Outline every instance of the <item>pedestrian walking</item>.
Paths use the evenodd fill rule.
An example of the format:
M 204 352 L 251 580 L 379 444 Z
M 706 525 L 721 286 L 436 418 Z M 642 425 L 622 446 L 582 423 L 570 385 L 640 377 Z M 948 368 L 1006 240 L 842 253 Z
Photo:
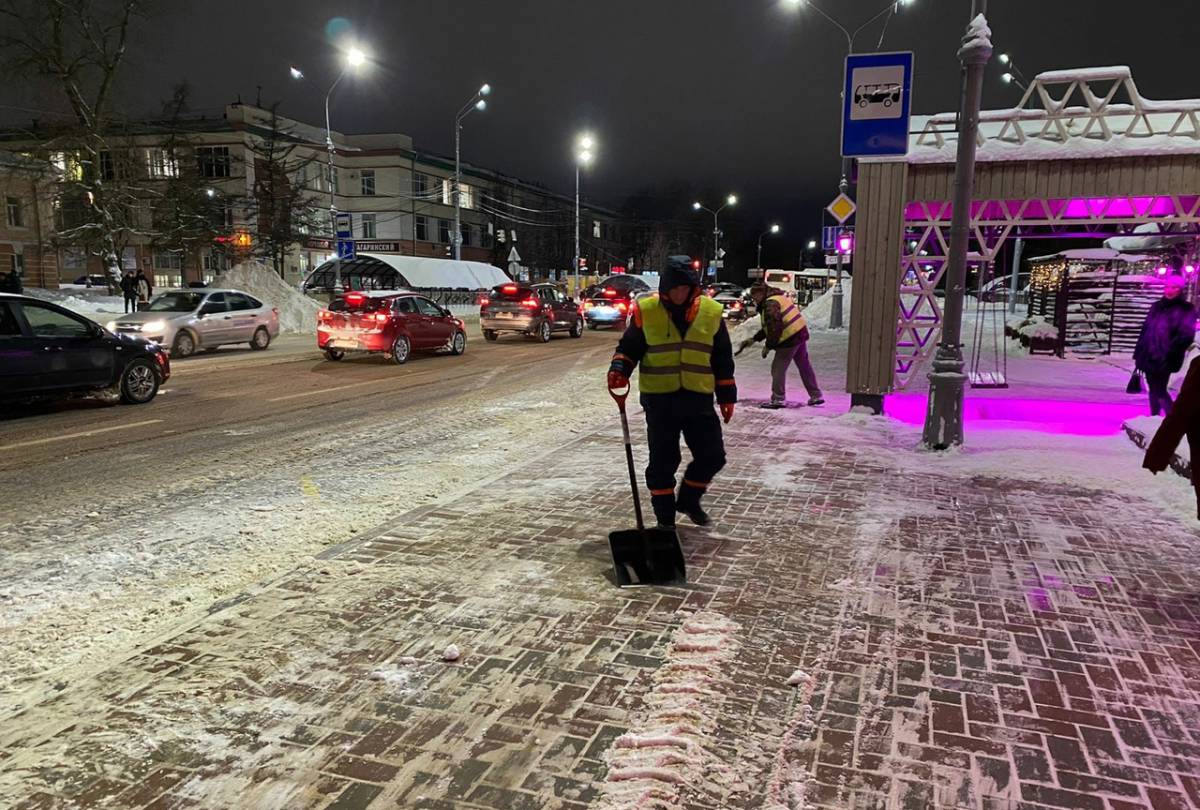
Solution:
M 139 306 L 148 302 L 153 292 L 153 287 L 149 277 L 145 274 L 143 270 L 139 269 L 136 276 L 136 286 L 137 298 Z
M 1166 469 L 1183 437 L 1187 436 L 1191 458 L 1196 458 L 1200 450 L 1200 358 L 1195 358 L 1190 364 L 1178 397 L 1158 428 L 1148 446 L 1144 457 L 1143 466 L 1156 474 Z M 1196 493 L 1198 518 L 1200 518 L 1200 476 L 1193 472 L 1192 483 Z
M 808 406 L 819 406 L 825 403 L 808 352 L 809 331 L 800 307 L 781 291 L 757 281 L 749 291 L 759 313 L 761 327 L 754 337 L 739 345 L 738 353 L 757 342 L 765 341 L 762 357 L 774 350 L 775 354 L 772 363 L 772 392 L 770 401 L 762 404 L 763 408 L 778 409 L 786 406 L 786 377 L 791 366 L 795 364 L 808 395 Z
M 1187 352 L 1195 337 L 1197 311 L 1182 295 L 1187 282 L 1180 274 L 1173 274 L 1166 277 L 1162 297 L 1151 306 L 1136 344 L 1133 357 L 1136 367 L 1146 378 L 1151 415 L 1168 414 L 1173 404 L 1167 388 L 1171 375 L 1181 370 Z
M 636 301 L 630 323 L 620 340 L 606 380 L 611 391 L 627 390 L 634 368 L 640 368 L 640 401 L 646 415 L 649 461 L 645 472 L 655 517 L 662 528 L 674 527 L 677 511 L 703 527 L 710 521 L 700 502 L 713 479 L 726 463 L 721 424 L 713 407 L 714 395 L 725 424 L 732 418 L 737 400 L 732 343 L 723 320 L 723 306 L 700 292 L 700 281 L 689 256 L 671 256 L 660 278 L 659 293 Z M 676 494 L 676 474 L 682 460 L 680 445 L 681 434 L 693 457 Z
M 120 282 L 120 287 L 122 291 L 124 302 L 124 310 L 126 314 L 137 311 L 137 303 L 138 299 L 137 282 L 132 270 L 126 270 L 123 275 Z

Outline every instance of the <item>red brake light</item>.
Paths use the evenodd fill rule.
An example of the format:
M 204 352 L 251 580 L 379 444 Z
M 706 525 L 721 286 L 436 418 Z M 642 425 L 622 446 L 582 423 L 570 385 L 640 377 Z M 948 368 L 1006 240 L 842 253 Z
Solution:
M 480 299 L 480 307 L 487 307 L 490 303 L 490 299 L 485 296 Z
M 517 291 L 516 285 L 505 285 L 502 289 L 503 292 L 508 293 L 513 293 Z
M 326 309 L 322 309 L 318 311 L 317 317 L 318 321 L 322 321 L 329 320 L 332 314 Z
M 528 308 L 536 309 L 541 306 L 535 298 L 529 298 L 522 301 L 521 305 Z
M 385 322 L 389 319 L 389 315 L 385 312 L 378 312 L 374 314 L 374 320 L 377 322 Z
M 610 298 L 617 296 L 617 291 L 612 288 L 606 288 L 603 292 L 603 296 Z
M 353 305 L 361 304 L 365 299 L 364 295 L 356 293 L 350 293 L 345 296 L 346 302 Z
M 616 309 L 620 312 L 627 312 L 627 306 L 625 302 L 618 302 L 616 305 Z

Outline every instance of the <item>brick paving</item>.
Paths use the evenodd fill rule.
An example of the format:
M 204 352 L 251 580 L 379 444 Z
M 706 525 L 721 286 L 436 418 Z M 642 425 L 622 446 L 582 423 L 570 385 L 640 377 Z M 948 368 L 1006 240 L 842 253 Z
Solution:
M 620 740 L 644 731 L 678 653 L 680 628 L 695 612 L 727 620 L 733 640 L 700 701 L 703 756 L 680 784 L 664 783 L 655 806 L 689 808 L 1094 808 L 1098 810 L 1200 808 L 1200 606 L 1196 528 L 1136 497 L 1045 483 L 924 471 L 896 469 L 868 443 L 848 446 L 821 433 L 832 412 L 769 414 L 741 411 L 729 435 L 731 464 L 712 495 L 713 529 L 683 531 L 690 573 L 688 588 L 619 590 L 611 585 L 605 531 L 631 524 L 617 434 L 605 428 L 456 500 L 411 512 L 287 575 L 214 609 L 203 619 L 0 723 L 0 808 L 480 808 L 577 810 L 616 807 L 607 765 Z M 441 660 L 451 642 L 463 651 L 458 662 Z

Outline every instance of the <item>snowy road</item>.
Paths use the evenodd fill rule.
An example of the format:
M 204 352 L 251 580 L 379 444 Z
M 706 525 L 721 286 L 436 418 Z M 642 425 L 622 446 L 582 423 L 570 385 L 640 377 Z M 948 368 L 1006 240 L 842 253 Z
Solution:
M 460 492 L 558 445 L 608 412 L 603 385 L 585 382 L 600 379 L 616 335 L 590 332 L 581 340 L 557 337 L 549 346 L 509 337 L 491 345 L 475 334 L 465 357 L 419 356 L 402 368 L 371 358 L 334 364 L 322 360 L 308 339 L 284 339 L 266 353 L 231 350 L 175 362 L 173 376 L 156 402 L 139 408 L 73 404 L 0 421 L 0 588 L 0 718 L 69 681 L 101 669 L 134 648 L 226 598 L 406 509 Z

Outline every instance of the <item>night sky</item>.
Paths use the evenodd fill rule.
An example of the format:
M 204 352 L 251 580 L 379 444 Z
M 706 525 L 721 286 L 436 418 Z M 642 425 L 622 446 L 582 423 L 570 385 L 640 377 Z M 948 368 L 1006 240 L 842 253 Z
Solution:
M 838 171 L 839 89 L 846 38 L 812 10 L 788 11 L 780 0 L 362 0 L 334 3 L 311 0 L 213 0 L 188 4 L 176 0 L 142 23 L 123 89 L 131 112 L 153 113 L 178 80 L 194 86 L 194 108 L 215 114 L 238 95 L 253 103 L 261 85 L 263 102 L 281 100 L 283 113 L 320 124 L 324 94 L 337 69 L 327 31 L 332 15 L 350 21 L 353 37 L 377 59 L 370 71 L 339 86 L 333 107 L 333 128 L 348 132 L 399 131 L 411 134 L 420 148 L 451 154 L 453 115 L 484 80 L 494 87 L 489 111 L 469 117 L 464 134 L 464 159 L 570 192 L 573 182 L 571 143 L 576 131 L 590 128 L 600 141 L 597 163 L 585 179 L 585 194 L 614 206 L 638 190 L 671 196 L 736 191 L 744 202 L 725 225 L 739 257 L 752 264 L 753 240 L 769 221 L 780 221 L 789 239 L 766 240 L 766 264 L 792 266 L 801 243 L 816 233 L 823 204 L 835 193 Z M 997 51 L 1009 51 L 1025 75 L 1056 68 L 1128 63 L 1143 95 L 1153 98 L 1200 97 L 1200 77 L 1190 39 L 1200 27 L 1200 3 L 1186 0 L 991 0 L 989 13 Z M 958 66 L 954 55 L 971 7 L 970 0 L 915 0 L 889 22 L 882 50 L 916 50 L 915 113 L 943 112 L 957 106 Z M 885 0 L 821 0 L 821 7 L 852 29 L 883 8 Z M 1020 99 L 1017 87 L 1000 83 L 1001 68 L 993 58 L 984 98 L 986 107 L 1006 107 Z M 45 102 L 33 93 L 0 87 L 0 103 L 39 109 Z M 878 22 L 858 36 L 857 50 L 874 50 L 881 34 Z M 288 63 L 299 63 L 308 75 L 304 84 L 288 79 Z M 6 120 L 28 119 L 28 113 L 0 109 Z M 678 215 L 691 215 L 683 198 Z

